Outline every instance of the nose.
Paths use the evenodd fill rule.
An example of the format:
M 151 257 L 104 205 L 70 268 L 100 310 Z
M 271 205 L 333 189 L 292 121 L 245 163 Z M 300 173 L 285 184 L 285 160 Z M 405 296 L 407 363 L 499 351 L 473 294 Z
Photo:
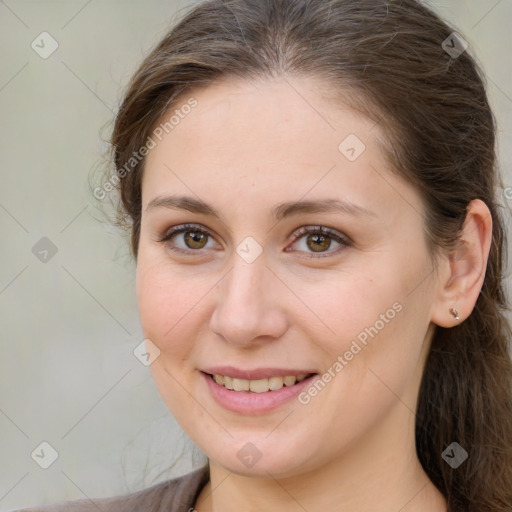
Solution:
M 227 342 L 249 348 L 256 343 L 261 344 L 281 337 L 286 331 L 288 325 L 283 302 L 280 297 L 279 282 L 275 275 L 267 268 L 265 258 L 261 256 L 250 264 L 246 262 L 235 253 L 233 268 L 217 286 L 217 302 L 210 321 L 210 328 Z

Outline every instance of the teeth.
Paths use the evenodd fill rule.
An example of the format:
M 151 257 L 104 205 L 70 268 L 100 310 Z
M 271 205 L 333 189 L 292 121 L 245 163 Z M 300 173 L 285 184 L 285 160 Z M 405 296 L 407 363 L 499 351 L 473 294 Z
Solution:
M 254 392 L 259 393 L 267 392 L 269 389 L 268 379 L 258 379 L 260 380 L 256 380 L 246 381 L 249 383 L 250 391 Z
M 287 376 L 285 377 L 284 378 L 284 385 L 286 386 L 290 386 L 294 385 L 296 381 L 296 377 L 294 376 Z
M 217 384 L 222 385 L 227 389 L 238 391 L 249 391 L 257 393 L 262 393 L 274 390 L 278 390 L 285 386 L 293 386 L 296 382 L 300 382 L 306 378 L 309 374 L 301 374 L 296 376 L 289 376 L 281 377 L 279 376 L 255 380 L 240 379 L 227 376 L 218 375 L 214 375 L 213 378 Z
M 228 376 L 224 376 L 224 385 L 227 389 L 232 390 L 233 390 L 233 378 Z
M 236 391 L 249 391 L 250 389 L 250 381 L 245 379 L 241 379 L 233 378 L 233 389 Z
M 284 381 L 282 377 L 272 377 L 268 379 L 269 389 L 272 390 L 277 390 L 282 388 L 284 384 Z

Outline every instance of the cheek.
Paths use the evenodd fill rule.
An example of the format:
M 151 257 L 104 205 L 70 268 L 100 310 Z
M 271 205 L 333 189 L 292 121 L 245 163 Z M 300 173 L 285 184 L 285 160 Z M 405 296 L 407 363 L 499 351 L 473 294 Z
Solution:
M 139 257 L 137 264 L 137 298 L 140 321 L 145 338 L 149 338 L 160 350 L 160 355 L 149 367 L 155 384 L 164 402 L 175 418 L 187 432 L 192 432 L 195 427 L 193 419 L 201 416 L 202 412 L 196 406 L 195 402 L 190 400 L 190 394 L 185 390 L 192 389 L 191 381 L 193 374 L 189 365 L 192 359 L 191 352 L 194 348 L 191 341 L 196 335 L 198 326 L 197 317 L 200 311 L 200 300 L 205 292 L 198 286 L 192 286 L 184 274 L 176 271 L 170 271 L 166 264 L 148 264 L 144 257 Z
M 165 264 L 147 265 L 144 259 L 139 259 L 137 266 L 137 299 L 139 315 L 144 335 L 156 344 L 162 352 L 173 352 L 178 353 L 189 343 L 183 343 L 187 338 L 187 332 L 190 327 L 194 316 L 199 310 L 200 300 L 204 293 L 199 283 L 195 279 L 193 287 L 185 273 L 177 271 L 171 272 Z
M 339 354 L 349 349 L 352 340 L 359 338 L 364 341 L 365 333 L 368 338 L 367 329 L 375 325 L 379 331 L 387 329 L 394 319 L 402 304 L 405 294 L 400 275 L 395 274 L 388 266 L 386 273 L 381 273 L 376 270 L 355 271 L 331 274 L 314 284 L 297 280 L 292 286 L 304 305 L 297 305 L 305 310 L 304 316 L 310 328 L 315 327 L 326 343 L 331 354 Z
M 428 265 L 422 253 L 413 258 L 396 253 L 393 257 L 382 254 L 377 258 L 374 254 L 372 264 L 365 264 L 363 268 L 354 268 L 329 276 L 314 285 L 296 280 L 293 287 L 302 300 L 315 315 L 307 310 L 303 326 L 310 334 L 310 338 L 325 355 L 324 361 L 325 369 L 344 376 L 335 380 L 347 391 L 354 392 L 353 397 L 364 391 L 368 397 L 383 386 L 371 373 L 370 369 L 383 378 L 393 389 L 400 390 L 416 367 L 429 323 L 428 309 L 429 295 L 427 281 L 418 287 L 423 275 L 428 273 Z M 319 335 L 314 335 L 316 329 Z

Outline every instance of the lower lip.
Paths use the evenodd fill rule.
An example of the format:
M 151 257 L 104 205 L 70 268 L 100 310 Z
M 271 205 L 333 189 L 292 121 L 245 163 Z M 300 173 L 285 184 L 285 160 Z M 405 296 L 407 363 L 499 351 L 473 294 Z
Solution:
M 319 375 L 315 374 L 291 386 L 284 386 L 280 389 L 262 393 L 258 393 L 247 391 L 240 391 L 228 390 L 222 385 L 217 384 L 210 375 L 201 372 L 202 377 L 206 382 L 211 394 L 216 402 L 227 410 L 242 414 L 250 414 L 255 415 L 269 412 L 292 400 L 302 391 L 311 384 L 314 378 Z

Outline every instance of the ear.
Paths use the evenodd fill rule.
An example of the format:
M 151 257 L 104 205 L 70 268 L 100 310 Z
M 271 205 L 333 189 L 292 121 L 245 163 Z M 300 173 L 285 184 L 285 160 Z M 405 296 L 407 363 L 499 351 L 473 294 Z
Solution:
M 441 257 L 438 268 L 439 276 L 437 299 L 432 310 L 432 322 L 442 327 L 452 327 L 463 321 L 471 314 L 483 285 L 492 238 L 492 216 L 486 204 L 478 198 L 469 203 L 464 224 L 457 246 L 448 254 Z M 458 321 L 455 317 L 455 312 L 459 317 Z

